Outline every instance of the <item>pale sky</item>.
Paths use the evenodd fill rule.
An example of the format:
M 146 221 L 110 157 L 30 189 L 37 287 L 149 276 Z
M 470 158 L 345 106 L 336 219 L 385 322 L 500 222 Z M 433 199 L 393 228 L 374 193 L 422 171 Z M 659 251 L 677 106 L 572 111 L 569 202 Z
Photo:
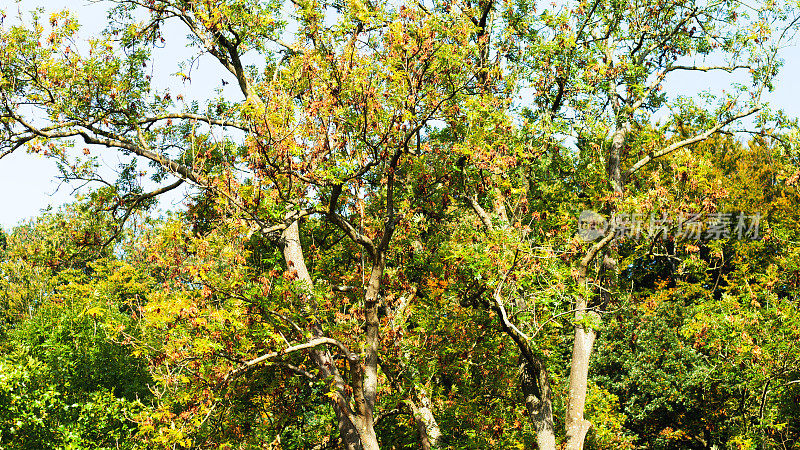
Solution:
M 22 149 L 0 160 L 0 226 L 8 230 L 20 222 L 38 216 L 41 210 L 50 206 L 54 208 L 73 200 L 73 186 L 60 183 L 57 177 L 59 173 L 54 161 L 39 155 L 28 154 Z M 186 33 L 178 27 L 164 32 L 172 38 L 167 40 L 167 47 L 153 51 L 152 65 L 154 86 L 159 90 L 169 89 L 174 92 L 181 92 L 187 101 L 197 100 L 201 102 L 214 95 L 214 90 L 221 87 L 223 77 L 229 83 L 224 89 L 224 94 L 231 99 L 241 97 L 231 76 L 220 69 L 219 64 L 207 57 L 201 59 L 192 72 L 192 82 L 184 85 L 179 76 L 164 77 L 179 71 L 177 63 L 190 56 L 187 52 L 184 37 Z M 45 8 L 45 19 L 50 13 L 67 9 L 74 12 L 81 25 L 79 36 L 83 38 L 99 35 L 107 24 L 106 13 L 107 4 L 99 4 L 84 0 L 24 0 L 18 4 L 12 0 L 0 0 L 0 9 L 5 10 L 9 21 L 19 19 L 15 16 L 21 9 L 24 20 L 29 18 L 27 12 L 38 7 Z M 106 167 L 104 174 L 113 180 L 114 171 L 119 161 L 112 152 L 96 152 L 103 156 L 101 165 Z M 161 200 L 161 208 L 169 208 L 182 202 L 183 192 L 174 191 Z M 146 167 L 146 161 L 140 161 L 140 167 Z
M 73 199 L 72 187 L 64 185 L 59 188 L 58 173 L 55 163 L 47 158 L 18 151 L 0 160 L 0 226 L 7 230 L 24 220 L 37 216 L 41 210 L 51 205 L 56 207 Z M 97 36 L 106 25 L 105 5 L 92 3 L 85 0 L 24 0 L 20 3 L 10 0 L 0 0 L 0 8 L 10 16 L 7 20 L 12 20 L 17 10 L 27 11 L 39 7 L 45 8 L 47 14 L 67 8 L 75 12 L 82 26 L 80 37 Z M 800 73 L 800 47 L 795 46 L 784 50 L 785 64 L 776 83 L 777 89 L 766 98 L 774 108 L 784 108 L 791 118 L 800 116 L 800 89 L 796 88 L 795 81 Z M 216 89 L 221 87 L 221 79 L 231 77 L 222 72 L 214 61 L 201 58 L 200 66 L 193 71 L 191 85 L 185 85 L 176 77 L 171 77 L 159 89 L 169 88 L 176 92 L 181 91 L 187 99 L 203 100 Z M 684 95 L 693 95 L 704 90 L 727 86 L 729 79 L 721 75 L 707 75 L 687 72 L 674 78 L 667 86 L 668 92 L 678 92 Z M 175 28 L 168 40 L 168 46 L 153 54 L 154 74 L 162 75 L 153 80 L 164 79 L 163 75 L 177 72 L 177 62 L 187 57 L 184 43 L 174 37 L 185 34 Z M 235 98 L 240 95 L 232 83 L 224 88 L 224 95 Z M 168 208 L 181 202 L 181 195 L 174 195 L 161 205 Z M 114 166 L 114 160 L 104 160 L 105 165 Z

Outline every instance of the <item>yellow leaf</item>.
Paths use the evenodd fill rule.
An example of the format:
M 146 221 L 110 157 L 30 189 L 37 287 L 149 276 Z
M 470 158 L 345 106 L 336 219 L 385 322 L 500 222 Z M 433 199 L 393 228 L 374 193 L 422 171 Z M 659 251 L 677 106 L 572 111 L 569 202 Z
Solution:
M 98 306 L 96 306 L 87 310 L 85 313 L 90 316 L 97 317 L 102 317 L 105 313 L 104 309 Z

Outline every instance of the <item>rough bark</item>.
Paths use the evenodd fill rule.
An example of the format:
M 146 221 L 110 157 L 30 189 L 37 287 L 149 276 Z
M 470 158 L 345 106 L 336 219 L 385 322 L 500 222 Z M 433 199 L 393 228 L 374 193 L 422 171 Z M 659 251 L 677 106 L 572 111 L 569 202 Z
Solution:
M 410 399 L 406 401 L 412 413 L 418 433 L 420 437 L 420 444 L 423 450 L 435 450 L 441 448 L 441 431 L 431 409 L 431 403 L 424 388 L 415 388 L 417 402 Z
M 556 441 L 553 423 L 552 392 L 549 380 L 549 375 L 544 364 L 538 358 L 534 357 L 532 362 L 523 356 L 520 366 L 520 376 L 522 388 L 525 399 L 525 405 L 535 429 L 538 450 L 556 450 Z
M 627 122 L 623 124 L 619 125 L 613 135 L 610 153 L 608 161 L 608 173 L 610 182 L 615 193 L 620 194 L 623 192 L 623 178 L 621 168 L 621 156 L 630 126 Z
M 406 402 L 413 416 L 419 437 L 420 441 L 420 447 L 424 450 L 431 450 L 432 446 L 425 425 L 422 415 L 418 407 L 414 401 L 409 399 Z
M 361 388 L 361 392 L 357 392 L 357 403 L 362 422 L 359 426 L 365 449 L 378 449 L 377 441 L 374 430 L 374 415 L 378 382 L 377 369 L 378 362 L 379 328 L 380 323 L 378 315 L 380 280 L 384 272 L 386 259 L 383 251 L 379 250 L 376 254 L 373 262 L 373 266 L 367 286 L 365 297 L 365 349 L 365 355 L 363 367 L 363 384 Z
M 415 390 L 419 404 L 418 411 L 427 438 L 430 444 L 430 448 L 434 450 L 440 448 L 442 435 L 438 424 L 432 412 L 431 403 L 426 391 L 423 387 L 417 387 Z

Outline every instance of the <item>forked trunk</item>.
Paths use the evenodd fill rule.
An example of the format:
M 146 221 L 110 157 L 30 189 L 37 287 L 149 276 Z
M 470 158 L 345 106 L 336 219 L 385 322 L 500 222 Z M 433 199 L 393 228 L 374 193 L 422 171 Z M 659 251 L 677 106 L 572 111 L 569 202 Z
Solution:
M 329 351 L 322 347 L 316 347 L 310 350 L 310 354 L 318 368 L 320 378 L 329 380 L 333 383 L 335 395 L 330 397 L 337 420 L 337 427 L 342 441 L 347 450 L 357 450 L 378 449 L 377 441 L 371 422 L 366 423 L 354 414 L 350 407 L 347 386 L 337 368 Z M 299 224 L 295 221 L 282 232 L 281 240 L 283 245 L 282 251 L 289 271 L 296 271 L 296 276 L 299 281 L 303 282 L 310 293 L 313 288 L 313 282 L 305 264 L 299 234 Z M 313 324 L 311 330 L 314 337 L 322 337 L 323 333 L 317 324 Z M 309 294 L 307 308 L 309 313 L 313 313 L 313 299 Z
M 575 328 L 573 348 L 570 370 L 570 377 L 566 416 L 566 450 L 582 450 L 585 438 L 591 426 L 590 422 L 584 418 L 589 364 L 596 333 L 591 327 L 591 323 L 599 318 L 596 312 L 588 310 L 588 300 L 584 295 L 578 295 L 575 307 Z M 577 282 L 579 286 L 587 287 L 587 273 L 588 267 L 601 250 L 605 248 L 616 235 L 612 232 L 607 235 L 600 241 L 593 245 L 580 262 L 578 267 Z

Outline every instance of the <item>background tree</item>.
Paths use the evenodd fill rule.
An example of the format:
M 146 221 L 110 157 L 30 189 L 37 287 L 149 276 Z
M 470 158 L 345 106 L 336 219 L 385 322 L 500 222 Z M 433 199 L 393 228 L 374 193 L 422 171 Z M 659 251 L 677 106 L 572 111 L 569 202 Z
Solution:
M 518 2 L 502 12 L 504 37 L 496 58 L 509 55 L 516 79 L 528 81 L 527 90 L 534 92 L 531 103 L 522 105 L 520 141 L 515 146 L 504 146 L 505 138 L 487 144 L 485 129 L 475 126 L 457 139 L 475 132 L 475 140 L 492 149 L 483 160 L 480 152 L 472 152 L 476 175 L 473 185 L 478 193 L 485 192 L 483 202 L 466 202 L 488 230 L 493 222 L 524 225 L 562 208 L 545 202 L 540 210 L 520 209 L 550 194 L 550 199 L 572 204 L 571 216 L 589 204 L 604 214 L 640 212 L 650 206 L 639 194 L 643 180 L 637 177 L 641 170 L 676 151 L 703 141 L 762 110 L 761 96 L 769 88 L 779 65 L 777 51 L 794 27 L 793 16 L 787 17 L 788 10 L 770 3 L 742 9 L 735 3 L 624 3 L 578 2 L 533 15 L 536 5 Z M 605 307 L 615 304 L 613 285 L 617 270 L 614 249 L 607 247 L 614 237 L 608 234 L 579 252 L 575 240 L 566 235 L 549 250 L 554 254 L 569 243 L 573 270 L 574 334 L 566 409 L 566 448 L 581 448 L 590 423 L 583 418 L 589 363 L 599 317 L 589 303 Z M 732 93 L 704 96 L 702 102 L 668 96 L 663 90 L 671 75 L 681 72 L 747 72 L 751 86 L 732 85 Z M 524 356 L 531 344 L 528 333 L 532 320 L 522 317 L 516 324 L 505 318 L 515 314 L 497 311 Z M 484 292 L 493 292 L 498 310 L 503 308 L 498 286 L 509 287 L 505 282 L 512 269 L 495 272 Z M 512 190 L 506 155 L 523 169 L 529 183 Z M 780 117 L 762 113 L 754 123 L 756 132 L 782 123 Z M 537 428 L 545 435 L 539 446 L 553 442 L 551 419 L 545 414 Z M 543 381 L 529 389 L 538 407 L 549 404 L 540 393 L 549 391 Z M 668 118 L 655 133 L 648 131 L 654 113 L 669 109 Z M 532 372 L 526 379 L 541 379 L 540 363 L 528 356 Z M 551 228 L 544 236 L 525 238 L 545 243 L 560 231 Z M 515 268 L 520 256 L 514 252 L 501 267 Z M 553 189 L 563 188 L 554 199 Z M 466 126 L 481 122 L 465 121 Z M 569 135 L 575 144 L 564 140 Z
M 132 448 L 137 427 L 132 418 L 144 409 L 150 395 L 147 385 L 153 382 L 143 361 L 131 353 L 131 348 L 117 340 L 116 326 L 133 323 L 126 311 L 128 300 L 145 294 L 147 286 L 132 266 L 117 260 L 106 250 L 94 244 L 111 232 L 108 222 L 89 214 L 85 204 L 76 204 L 44 215 L 39 219 L 18 227 L 8 237 L 7 246 L 0 260 L 0 290 L 3 294 L 2 354 L 0 361 L 3 370 L 0 379 L 0 441 L 4 447 L 18 449 L 47 448 Z

